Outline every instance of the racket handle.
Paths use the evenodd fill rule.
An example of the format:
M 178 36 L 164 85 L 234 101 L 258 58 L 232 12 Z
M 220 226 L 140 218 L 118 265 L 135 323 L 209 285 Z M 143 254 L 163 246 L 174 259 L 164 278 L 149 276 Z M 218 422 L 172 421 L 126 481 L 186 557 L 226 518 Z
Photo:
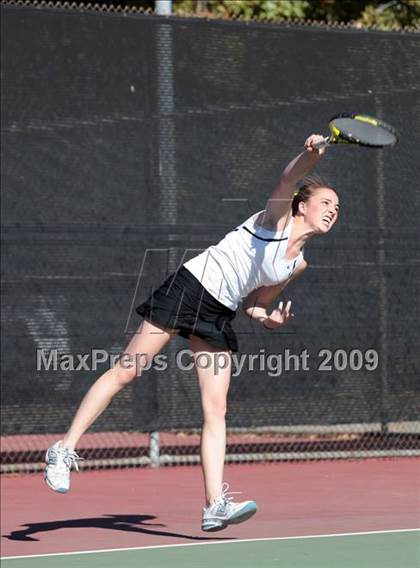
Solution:
M 314 144 L 313 143 L 313 147 L 316 149 L 319 149 L 328 146 L 330 143 L 330 138 L 331 137 L 327 136 L 321 141 Z

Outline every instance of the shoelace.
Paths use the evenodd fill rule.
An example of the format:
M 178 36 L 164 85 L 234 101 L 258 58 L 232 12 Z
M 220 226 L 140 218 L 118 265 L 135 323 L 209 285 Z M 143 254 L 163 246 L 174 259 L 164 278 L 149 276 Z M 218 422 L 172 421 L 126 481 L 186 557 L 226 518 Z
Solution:
M 228 491 L 229 487 L 229 485 L 226 481 L 222 485 L 222 491 L 221 495 L 216 498 L 214 502 L 214 504 L 219 505 L 217 506 L 221 505 L 224 507 L 228 506 L 231 502 L 233 498 L 232 495 L 243 493 L 241 492 L 235 491 L 237 492 Z
M 69 470 L 70 470 L 73 465 L 78 472 L 79 468 L 78 462 L 83 460 L 84 458 L 80 457 L 74 450 L 70 450 L 62 447 L 57 447 L 59 448 L 54 448 L 53 453 L 53 458 L 54 464 L 57 464 L 57 458 L 60 456 L 62 460 Z M 54 457 L 54 453 L 56 454 Z

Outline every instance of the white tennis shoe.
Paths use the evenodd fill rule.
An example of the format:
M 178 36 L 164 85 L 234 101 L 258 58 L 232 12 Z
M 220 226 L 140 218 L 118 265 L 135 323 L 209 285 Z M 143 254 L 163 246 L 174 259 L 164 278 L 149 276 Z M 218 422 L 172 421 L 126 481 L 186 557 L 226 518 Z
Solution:
M 238 492 L 228 492 L 229 486 L 226 482 L 222 486 L 222 492 L 209 507 L 203 508 L 202 523 L 202 531 L 213 532 L 221 530 L 232 524 L 238 524 L 247 520 L 257 512 L 257 504 L 253 501 L 246 501 L 238 503 L 234 503 L 229 495 Z
M 70 471 L 73 465 L 77 471 L 79 470 L 78 461 L 84 458 L 80 458 L 75 451 L 62 447 L 60 440 L 47 450 L 45 458 L 46 464 L 44 475 L 45 484 L 53 490 L 59 493 L 67 493 L 70 487 Z

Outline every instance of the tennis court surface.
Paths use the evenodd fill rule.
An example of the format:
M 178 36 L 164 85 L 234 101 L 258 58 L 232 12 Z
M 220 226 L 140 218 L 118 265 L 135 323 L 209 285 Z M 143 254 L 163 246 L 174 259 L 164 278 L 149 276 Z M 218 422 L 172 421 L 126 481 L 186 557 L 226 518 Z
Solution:
M 381 460 L 292 463 L 257 465 L 228 465 L 225 476 L 233 491 L 243 491 L 244 498 L 254 498 L 260 507 L 257 515 L 247 522 L 218 533 L 204 533 L 200 530 L 201 474 L 197 467 L 183 467 L 105 471 L 87 471 L 73 475 L 71 494 L 57 495 L 45 488 L 40 474 L 4 477 L 2 481 L 3 506 L 2 551 L 4 568 L 29 568 L 55 566 L 98 566 L 197 567 L 224 566 L 259 567 L 286 566 L 303 568 L 358 567 L 381 568 L 388 567 L 411 568 L 420 566 L 420 458 L 402 458 Z

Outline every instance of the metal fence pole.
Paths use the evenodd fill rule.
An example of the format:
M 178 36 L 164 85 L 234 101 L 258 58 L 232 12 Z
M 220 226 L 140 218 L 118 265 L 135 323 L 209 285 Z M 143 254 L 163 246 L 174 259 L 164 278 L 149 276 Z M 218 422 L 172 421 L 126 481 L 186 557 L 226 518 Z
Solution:
M 387 299 L 387 284 L 384 269 L 386 261 L 385 254 L 385 238 L 384 233 L 386 225 L 386 220 L 384 174 L 384 161 L 383 152 L 379 151 L 376 155 L 376 172 L 377 226 L 379 233 L 377 244 L 377 262 L 379 274 L 379 287 L 378 291 L 379 309 L 379 338 L 380 342 L 379 346 L 381 382 L 381 417 L 382 431 L 386 432 L 388 428 L 389 417 L 387 405 L 388 399 L 388 328 Z M 375 107 L 378 118 L 382 118 L 382 106 L 379 97 L 375 95 Z
M 157 86 L 158 141 L 159 192 L 160 198 L 159 220 L 161 224 L 175 226 L 177 222 L 176 158 L 175 126 L 173 117 L 174 105 L 173 49 L 172 26 L 169 22 L 157 25 L 156 40 Z M 152 467 L 159 467 L 160 463 L 159 438 L 159 431 L 150 433 L 149 442 L 149 453 Z M 155 0 L 155 13 L 161 15 L 170 15 L 172 10 L 172 0 Z M 177 269 L 176 247 L 169 246 L 167 271 L 170 273 Z M 174 344 L 170 342 L 167 349 L 170 360 L 174 354 Z M 177 236 L 168 232 L 169 244 Z M 159 377 L 155 377 L 158 382 Z M 171 386 L 174 381 L 170 381 Z
M 170 15 L 172 12 L 172 0 L 155 0 L 155 13 L 159 15 Z
M 159 432 L 151 432 L 149 436 L 149 452 L 150 466 L 154 468 L 159 467 L 160 463 L 160 453 L 159 436 Z

